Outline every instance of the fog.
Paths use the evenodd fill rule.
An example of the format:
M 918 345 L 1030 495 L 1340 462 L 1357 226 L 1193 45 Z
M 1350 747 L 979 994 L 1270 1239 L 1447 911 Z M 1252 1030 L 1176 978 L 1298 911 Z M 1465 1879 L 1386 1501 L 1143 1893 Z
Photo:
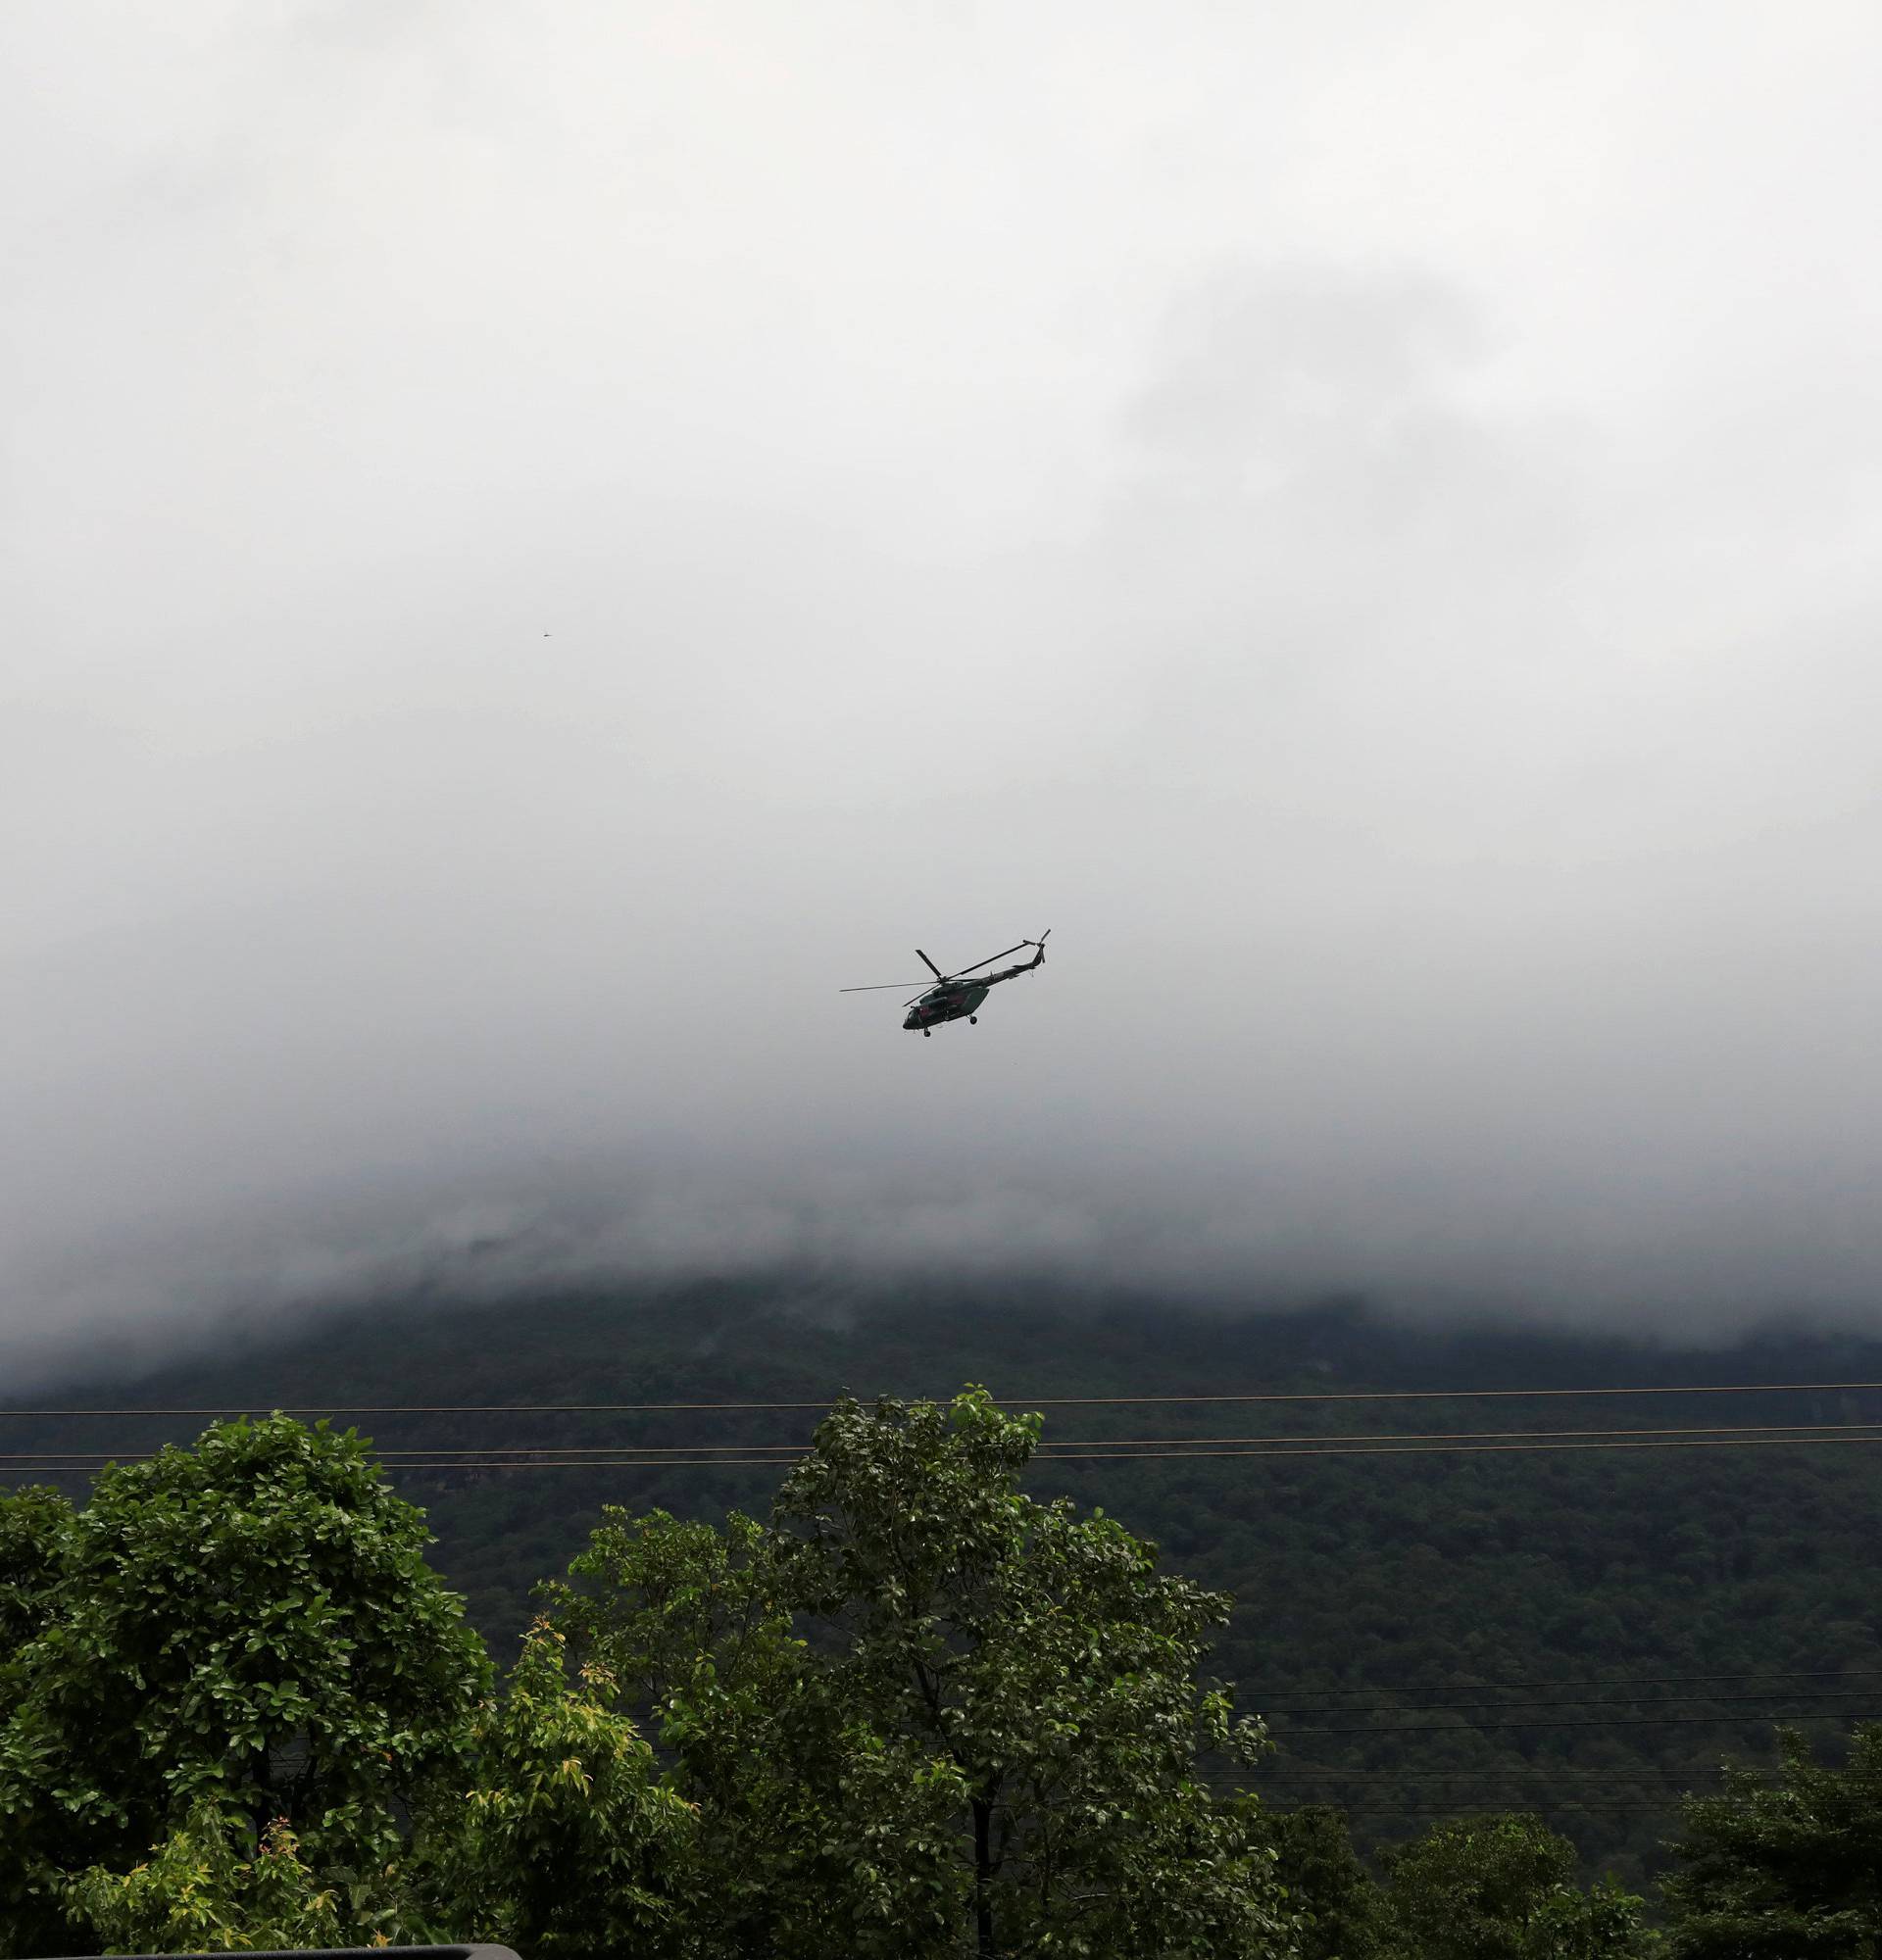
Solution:
M 1882 20 L 1870 6 L 1401 5 L 800 5 L 210 4 L 164 10 L 19 0 L 1 21 L 0 877 L 4 877 L 0 1358 L 151 1346 L 213 1321 L 427 1280 L 484 1298 L 551 1279 L 792 1269 L 1067 1274 L 1259 1304 L 1346 1290 L 1411 1312 L 1481 1311 L 1704 1336 L 1772 1314 L 1882 1324 L 1882 387 L 1879 383 Z M 836 992 L 959 966 L 1052 927 L 1048 962 L 929 1041 L 901 1031 L 900 995 Z

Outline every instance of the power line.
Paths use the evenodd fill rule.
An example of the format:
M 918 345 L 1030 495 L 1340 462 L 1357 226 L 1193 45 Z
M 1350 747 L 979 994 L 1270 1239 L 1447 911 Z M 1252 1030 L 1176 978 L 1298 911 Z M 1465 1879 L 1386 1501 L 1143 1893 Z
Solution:
M 1882 1444 L 1882 1434 L 1848 1435 L 1808 1432 L 1751 1436 L 1713 1435 L 1657 1440 L 1614 1440 L 1600 1438 L 1589 1442 L 1383 1445 L 1285 1447 L 1200 1447 L 1176 1450 L 1116 1447 L 1100 1451 L 1061 1450 L 1034 1454 L 1031 1464 L 1129 1462 L 1193 1462 L 1226 1459 L 1323 1457 L 1424 1456 L 1505 1453 L 1589 1453 L 1685 1448 L 1734 1448 Z M 761 1456 L 702 1455 L 714 1446 L 683 1446 L 669 1455 L 634 1454 L 600 1454 L 611 1446 L 596 1444 L 593 1455 L 572 1451 L 557 1457 L 537 1449 L 509 1458 L 463 1454 L 428 1457 L 374 1451 L 373 1456 L 390 1470 L 479 1470 L 635 1468 L 785 1467 L 792 1459 L 778 1455 Z M 92 1452 L 86 1461 L 67 1460 L 82 1452 L 17 1453 L 0 1459 L 0 1473 L 9 1468 L 78 1472 L 99 1469 L 108 1459 L 120 1462 L 150 1461 L 157 1451 Z M 727 1450 L 756 1446 L 733 1444 L 719 1446 Z
M 1463 1445 L 1500 1442 L 1527 1448 L 1544 1445 L 1644 1446 L 1692 1439 L 1700 1445 L 1740 1443 L 1865 1443 L 1882 1440 L 1882 1423 L 1663 1423 L 1648 1429 L 1391 1429 L 1250 1437 L 1073 1437 L 1040 1444 L 1031 1461 L 1059 1455 L 1093 1461 L 1108 1453 L 1162 1454 L 1368 1454 L 1368 1450 L 1343 1448 L 1343 1445 L 1391 1445 L 1404 1453 L 1408 1445 Z M 817 1446 L 810 1438 L 793 1443 L 434 1443 L 421 1448 L 372 1448 L 372 1456 L 388 1462 L 446 1454 L 497 1458 L 599 1458 L 630 1452 L 636 1456 L 722 1456 L 732 1451 L 795 1457 Z M 0 1459 L 32 1462 L 53 1456 L 152 1456 L 154 1449 L 135 1446 L 127 1450 L 3 1450 Z
M 1847 1710 L 1814 1711 L 1710 1716 L 1622 1717 L 1563 1720 L 1555 1716 L 1448 1725 L 1367 1725 L 1356 1727 L 1298 1727 L 1278 1734 L 1274 1740 L 1284 1742 L 1298 1736 L 1314 1735 L 1368 1736 L 1405 1734 L 1457 1737 L 1506 1729 L 1551 1729 L 1600 1728 L 1610 1730 L 1654 1726 L 1703 1726 L 1737 1730 L 1764 1722 L 1779 1724 L 1836 1719 Z
M 1179 1450 L 1210 1450 L 1272 1446 L 1278 1449 L 1329 1450 L 1334 1446 L 1365 1444 L 1440 1444 L 1488 1442 L 1591 1444 L 1651 1439 L 1696 1438 L 1728 1442 L 1745 1437 L 1756 1441 L 1872 1440 L 1882 1432 L 1882 1423 L 1775 1423 L 1729 1425 L 1662 1425 L 1640 1428 L 1592 1427 L 1564 1430 L 1285 1433 L 1249 1436 L 1130 1437 L 1043 1440 L 1031 1459 L 1070 1452 L 1138 1451 L 1176 1446 Z M 514 1455 L 544 1459 L 624 1453 L 660 1457 L 730 1452 L 800 1455 L 815 1447 L 814 1438 L 774 1443 L 732 1442 L 680 1445 L 597 1441 L 578 1446 L 442 1444 L 407 1448 L 372 1446 L 371 1455 L 387 1460 L 453 1453 L 467 1455 Z M 123 1451 L 73 1449 L 0 1452 L 0 1460 L 156 1453 L 144 1446 Z
M 717 1461 L 724 1452 L 760 1448 L 788 1452 L 765 1459 L 787 1465 L 806 1454 L 808 1446 L 698 1445 L 694 1446 L 590 1445 L 565 1447 L 522 1445 L 437 1445 L 424 1448 L 371 1448 L 370 1460 L 402 1468 L 420 1458 L 429 1463 L 451 1451 L 451 1460 L 471 1467 L 504 1467 L 505 1459 L 520 1458 L 548 1467 L 574 1457 L 582 1463 L 617 1460 L 623 1450 L 658 1460 Z M 40 1462 L 82 1458 L 90 1462 L 154 1460 L 163 1448 L 135 1446 L 125 1449 L 22 1451 L 0 1452 L 0 1464 Z M 182 1449 L 182 1446 L 162 1446 Z
M 1718 1766 L 1693 1768 L 1561 1769 L 1535 1768 L 1436 1771 L 1348 1772 L 1324 1766 L 1260 1768 L 1251 1774 L 1291 1776 L 1303 1781 L 1376 1782 L 1399 1785 L 1437 1782 L 1480 1784 L 1513 1780 L 1526 1780 L 1659 1781 L 1673 1777 L 1719 1777 L 1727 1772 Z
M 1658 1677 L 1622 1678 L 1560 1681 L 1521 1680 L 1457 1684 L 1455 1691 L 1479 1691 L 1501 1689 L 1513 1690 L 1531 1689 L 1554 1690 L 1562 1689 L 1683 1685 L 1695 1683 L 1730 1683 L 1754 1680 L 1882 1677 L 1882 1669 L 1792 1669 L 1721 1674 L 1680 1674 Z M 1349 1690 L 1302 1690 L 1257 1688 L 1248 1692 L 1317 1692 L 1325 1694 L 1430 1692 L 1450 1691 L 1441 1683 L 1418 1683 L 1358 1687 Z M 1347 1712 L 1330 1709 L 1322 1712 Z
M 1579 1815 L 1619 1816 L 1664 1816 L 1683 1800 L 1674 1795 L 1661 1802 L 1626 1804 L 1584 1804 L 1573 1800 L 1526 1799 L 1521 1809 L 1543 1809 L 1553 1812 L 1571 1810 Z M 1470 1809 L 1419 1807 L 1363 1803 L 1354 1804 L 1327 1805 L 1351 1816 L 1450 1820 L 1469 1815 Z M 1476 1808 L 1487 1811 L 1495 1806 L 1485 1805 Z
M 1440 1444 L 1242 1448 L 1200 1448 L 1191 1450 L 1086 1453 L 1063 1452 L 1035 1455 L 1033 1461 L 1178 1460 L 1193 1461 L 1215 1457 L 1262 1457 L 1416 1455 L 1443 1455 L 1520 1452 L 1588 1453 L 1596 1451 L 1706 1447 L 1749 1447 L 1769 1446 L 1882 1443 L 1882 1435 L 1788 1433 L 1780 1435 L 1737 1436 L 1709 1436 L 1662 1441 L 1600 1441 L 1583 1444 L 1556 1443 Z
M 1169 1445 L 1180 1446 L 1175 1454 L 1224 1452 L 1246 1446 L 1275 1446 L 1278 1453 L 1323 1451 L 1342 1444 L 1442 1444 L 1485 1441 L 1593 1443 L 1650 1438 L 1754 1439 L 1759 1441 L 1872 1440 L 1882 1429 L 1880 1422 L 1838 1424 L 1668 1425 L 1642 1429 L 1592 1428 L 1559 1430 L 1344 1433 L 1229 1437 L 1071 1439 L 1043 1442 L 1032 1460 L 1085 1453 L 1090 1460 L 1119 1452 L 1141 1453 Z M 439 1457 L 448 1452 L 468 1458 L 526 1457 L 536 1461 L 631 1453 L 637 1457 L 717 1458 L 735 1451 L 794 1458 L 815 1446 L 806 1440 L 774 1444 L 744 1443 L 677 1445 L 597 1443 L 575 1446 L 444 1444 L 413 1448 L 373 1447 L 372 1456 L 385 1462 Z M 154 1450 L 134 1447 L 126 1450 L 0 1451 L 0 1463 L 77 1458 L 148 1457 Z
M 1006 1407 L 1129 1406 L 1426 1400 L 1461 1400 L 1752 1394 L 1882 1392 L 1882 1382 L 1816 1382 L 1808 1383 L 1700 1384 L 1513 1389 L 1447 1389 L 1420 1391 L 1256 1392 L 1227 1395 L 1182 1395 L 1058 1396 L 1004 1396 L 998 1399 Z M 221 1416 L 278 1413 L 297 1415 L 461 1414 L 589 1414 L 669 1412 L 830 1411 L 828 1397 L 815 1400 L 776 1400 L 480 1404 L 341 1404 L 235 1403 L 196 1406 L 0 1409 L 0 1416 L 51 1418 Z
M 1327 1801 L 1304 1792 L 1266 1792 L 1228 1779 L 1204 1779 L 1206 1786 L 1215 1797 L 1254 1796 L 1270 1805 L 1283 1796 L 1297 1805 L 1320 1803 L 1352 1815 L 1455 1818 L 1489 1809 L 1573 1811 L 1581 1814 L 1664 1815 L 1696 1794 L 1709 1799 L 1716 1793 L 1677 1791 L 1651 1800 L 1634 1799 L 1606 1802 L 1569 1796 L 1557 1798 L 1540 1791 L 1527 1791 L 1510 1798 L 1492 1796 L 1478 1804 L 1453 1802 L 1440 1809 L 1431 1803 L 1371 1801 L 1362 1796 L 1355 1801 Z
M 1628 1450 L 1688 1447 L 1742 1447 L 1791 1445 L 1882 1443 L 1882 1434 L 1854 1435 L 1809 1431 L 1745 1436 L 1709 1434 L 1659 1441 L 1616 1440 L 1593 1431 L 1581 1433 L 1597 1440 L 1584 1443 L 1558 1442 L 1476 1444 L 1422 1443 L 1415 1445 L 1320 1446 L 1303 1440 L 1303 1447 L 1214 1446 L 1212 1439 L 1199 1439 L 1197 1447 L 1173 1450 L 1137 1448 L 1126 1440 L 1103 1450 L 1077 1450 L 1065 1446 L 1034 1453 L 1031 1462 L 1189 1461 L 1216 1458 L 1317 1456 L 1424 1455 L 1525 1452 L 1579 1453 L 1607 1449 Z M 664 1460 L 679 1462 L 678 1452 L 671 1458 L 651 1457 L 645 1447 L 634 1458 L 594 1455 L 569 1467 L 657 1467 Z M 455 1467 L 557 1467 L 560 1461 L 535 1450 L 525 1462 L 462 1463 Z M 719 1457 L 706 1459 L 714 1462 L 777 1463 L 780 1457 Z M 678 1446 L 703 1450 L 712 1446 Z M 610 1446 L 596 1444 L 596 1452 Z M 747 1446 L 727 1445 L 726 1450 Z
M 1875 1696 L 1878 1690 L 1852 1689 L 1824 1690 L 1770 1690 L 1763 1694 L 1736 1695 L 1686 1694 L 1639 1696 L 1580 1696 L 1556 1700 L 1538 1700 L 1526 1697 L 1519 1701 L 1458 1702 L 1401 1705 L 1373 1708 L 1357 1707 L 1261 1708 L 1262 1715 L 1397 1715 L 1413 1712 L 1441 1712 L 1512 1711 L 1527 1707 L 1635 1706 L 1703 1703 L 1718 1705 L 1767 1701 L 1775 1691 L 1781 1698 L 1797 1700 L 1844 1700 L 1854 1696 Z
M 501 1460 L 457 1457 L 390 1462 L 379 1460 L 379 1467 L 390 1473 L 428 1471 L 463 1473 L 541 1470 L 765 1468 L 774 1470 L 788 1466 L 786 1459 L 734 1457 L 675 1458 L 600 1457 L 575 1459 Z M 94 1474 L 114 1464 L 129 1465 L 154 1461 L 156 1452 L 126 1452 L 108 1458 L 102 1455 L 85 1461 L 47 1458 L 25 1461 L 0 1459 L 0 1476 L 37 1474 Z
M 1695 1794 L 1710 1799 L 1713 1792 L 1669 1792 L 1659 1799 L 1601 1802 L 1569 1796 L 1558 1799 L 1534 1790 L 1507 1800 L 1495 1797 L 1480 1803 L 1450 1804 L 1441 1808 L 1429 1803 L 1371 1801 L 1362 1797 L 1356 1801 L 1328 1801 L 1304 1792 L 1266 1792 L 1229 1779 L 1206 1778 L 1199 1780 L 1214 1798 L 1256 1797 L 1269 1809 L 1279 1809 L 1281 1796 L 1296 1806 L 1326 1807 L 1351 1815 L 1452 1820 L 1489 1811 L 1571 1811 L 1581 1815 L 1664 1816 Z
M 1283 1445 L 1318 1445 L 1322 1443 L 1511 1443 L 1525 1439 L 1575 1439 L 1579 1437 L 1807 1437 L 1882 1431 L 1882 1423 L 1659 1423 L 1651 1429 L 1358 1429 L 1354 1431 L 1308 1431 L 1268 1437 L 1083 1437 L 1039 1443 L 1037 1456 L 1074 1448 L 1136 1448 L 1174 1442 L 1195 1446 L 1248 1443 L 1279 1443 Z M 784 1442 L 775 1448 L 791 1448 Z
M 1402 1813 L 1458 1816 L 1475 1808 L 1523 1809 L 1542 1806 L 1552 1810 L 1664 1812 L 1693 1799 L 1714 1800 L 1727 1793 L 1716 1789 L 1670 1789 L 1657 1793 L 1623 1789 L 1607 1801 L 1599 1793 L 1584 1797 L 1570 1791 L 1559 1794 L 1539 1789 L 1463 1788 L 1409 1792 L 1413 1807 Z M 1399 1812 L 1408 1799 L 1389 1790 L 1338 1792 L 1299 1789 L 1271 1790 L 1243 1786 L 1211 1788 L 1259 1797 L 1268 1805 L 1320 1803 L 1368 1814 Z

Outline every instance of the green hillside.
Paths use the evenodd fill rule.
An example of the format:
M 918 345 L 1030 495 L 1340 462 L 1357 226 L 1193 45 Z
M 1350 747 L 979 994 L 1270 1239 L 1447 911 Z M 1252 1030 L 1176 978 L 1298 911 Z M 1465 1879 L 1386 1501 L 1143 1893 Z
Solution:
M 528 1620 L 535 1583 L 565 1569 L 606 1502 L 704 1516 L 764 1507 L 782 1471 L 770 1462 L 470 1469 L 425 1467 L 469 1451 L 550 1448 L 628 1456 L 687 1446 L 797 1446 L 836 1393 L 944 1396 L 974 1380 L 1014 1407 L 1085 1396 L 1451 1393 L 1431 1400 L 1047 1406 L 1047 1443 L 1318 1437 L 1326 1454 L 1036 1464 L 1030 1488 L 1101 1505 L 1163 1545 L 1167 1564 L 1237 1598 L 1216 1663 L 1282 1744 L 1258 1781 L 1272 1800 L 1347 1803 L 1362 1842 L 1379 1843 L 1467 1807 L 1534 1808 L 1577 1840 L 1589 1862 L 1636 1879 L 1654 1869 L 1675 1791 L 1706 1784 L 1723 1756 L 1768 1762 L 1777 1717 L 1829 1740 L 1882 1703 L 1875 1553 L 1882 1504 L 1882 1456 L 1858 1443 L 1553 1451 L 1492 1447 L 1421 1457 L 1332 1438 L 1882 1421 L 1882 1392 L 1465 1400 L 1464 1391 L 1882 1380 L 1882 1347 L 1852 1341 L 1769 1338 L 1703 1353 L 1476 1329 L 1436 1334 L 1389 1325 L 1347 1303 L 1286 1314 L 1203 1313 L 1144 1300 L 913 1289 L 863 1296 L 743 1282 L 461 1307 L 413 1301 L 311 1320 L 279 1346 L 254 1337 L 132 1383 L 72 1384 L 32 1403 L 56 1408 L 803 1402 L 801 1409 L 383 1414 L 350 1418 L 376 1443 L 402 1492 L 427 1508 L 437 1560 L 504 1657 Z M 178 1416 L 7 1419 L 8 1451 L 136 1451 L 202 1426 Z

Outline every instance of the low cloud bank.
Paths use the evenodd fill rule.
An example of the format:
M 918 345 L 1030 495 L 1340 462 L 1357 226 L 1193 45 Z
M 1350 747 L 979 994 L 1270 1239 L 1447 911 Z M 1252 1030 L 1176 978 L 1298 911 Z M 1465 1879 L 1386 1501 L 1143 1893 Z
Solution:
M 1882 1331 L 1882 1311 L 1855 1275 L 1820 1268 L 1806 1285 L 1771 1257 L 1754 1221 L 1733 1241 L 1719 1220 L 1686 1246 L 1672 1246 L 1659 1220 L 1648 1244 L 1541 1245 L 1525 1231 L 1499 1235 L 1484 1217 L 1453 1217 L 1447 1236 L 1427 1228 L 1414 1251 L 1375 1220 L 1320 1218 L 1312 1235 L 1205 1197 L 1186 1208 L 1149 1204 L 1120 1186 L 1112 1200 L 1025 1186 L 889 1191 L 856 1176 L 786 1194 L 720 1183 L 532 1194 L 438 1193 L 431 1207 L 390 1206 L 362 1193 L 308 1210 L 123 1240 L 100 1255 L 48 1263 L 26 1278 L 0 1339 L 0 1362 L 15 1393 L 52 1381 L 132 1374 L 185 1354 L 281 1341 L 314 1316 L 380 1301 L 390 1311 L 526 1303 L 548 1293 L 621 1290 L 625 1311 L 637 1292 L 705 1277 L 774 1281 L 781 1298 L 820 1298 L 860 1312 L 909 1282 L 1049 1289 L 1062 1308 L 1084 1293 L 1101 1305 L 1123 1294 L 1238 1314 L 1290 1310 L 1330 1297 L 1358 1297 L 1390 1317 L 1430 1325 L 1481 1323 L 1629 1336 L 1672 1344 L 1724 1346 L 1755 1329 Z

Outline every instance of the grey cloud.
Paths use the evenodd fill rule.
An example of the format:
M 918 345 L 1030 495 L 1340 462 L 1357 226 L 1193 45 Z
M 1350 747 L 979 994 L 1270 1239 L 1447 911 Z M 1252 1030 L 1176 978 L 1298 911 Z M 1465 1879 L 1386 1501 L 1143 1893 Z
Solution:
M 1263 1301 L 1355 1288 L 1422 1311 L 1497 1310 L 1704 1331 L 1785 1310 L 1873 1322 L 1882 1271 L 1878 1054 L 1876 402 L 1850 321 L 1874 308 L 1860 269 L 1829 278 L 1823 222 L 1723 251 L 1703 175 L 1590 178 L 1572 207 L 1522 200 L 1559 177 L 1585 82 L 1615 154 L 1661 155 L 1664 134 L 1619 57 L 1592 77 L 1485 38 L 1466 66 L 1508 65 L 1501 173 L 1466 167 L 1487 126 L 1392 82 L 1414 58 L 1390 22 L 1337 33 L 1311 8 L 1237 24 L 1198 6 L 1154 32 L 1126 9 L 839 24 L 753 7 L 711 35 L 692 13 L 572 7 L 523 33 L 501 8 L 203 13 L 180 50 L 72 10 L 23 12 L 11 29 L 42 85 L 2 136 L 30 278 L 7 327 L 10 529 L 0 755 L 7 919 L 0 1335 L 16 1357 L 62 1339 L 160 1342 L 210 1313 L 422 1286 L 477 1293 L 619 1271 L 1048 1270 Z M 1855 184 L 1871 129 L 1780 64 L 1760 135 L 1736 128 L 1731 77 L 1759 29 L 1733 15 L 1719 60 L 1673 91 L 1697 155 L 1765 142 L 1779 182 L 1806 118 Z M 966 1029 L 911 1041 L 889 996 L 833 991 L 909 972 L 916 943 L 957 964 L 1051 925 L 1054 956 Z M 1685 197 L 1693 239 L 1669 261 L 1662 231 Z M 1672 301 L 1708 327 L 1668 355 Z M 1790 306 L 1737 304 L 1782 276 Z

